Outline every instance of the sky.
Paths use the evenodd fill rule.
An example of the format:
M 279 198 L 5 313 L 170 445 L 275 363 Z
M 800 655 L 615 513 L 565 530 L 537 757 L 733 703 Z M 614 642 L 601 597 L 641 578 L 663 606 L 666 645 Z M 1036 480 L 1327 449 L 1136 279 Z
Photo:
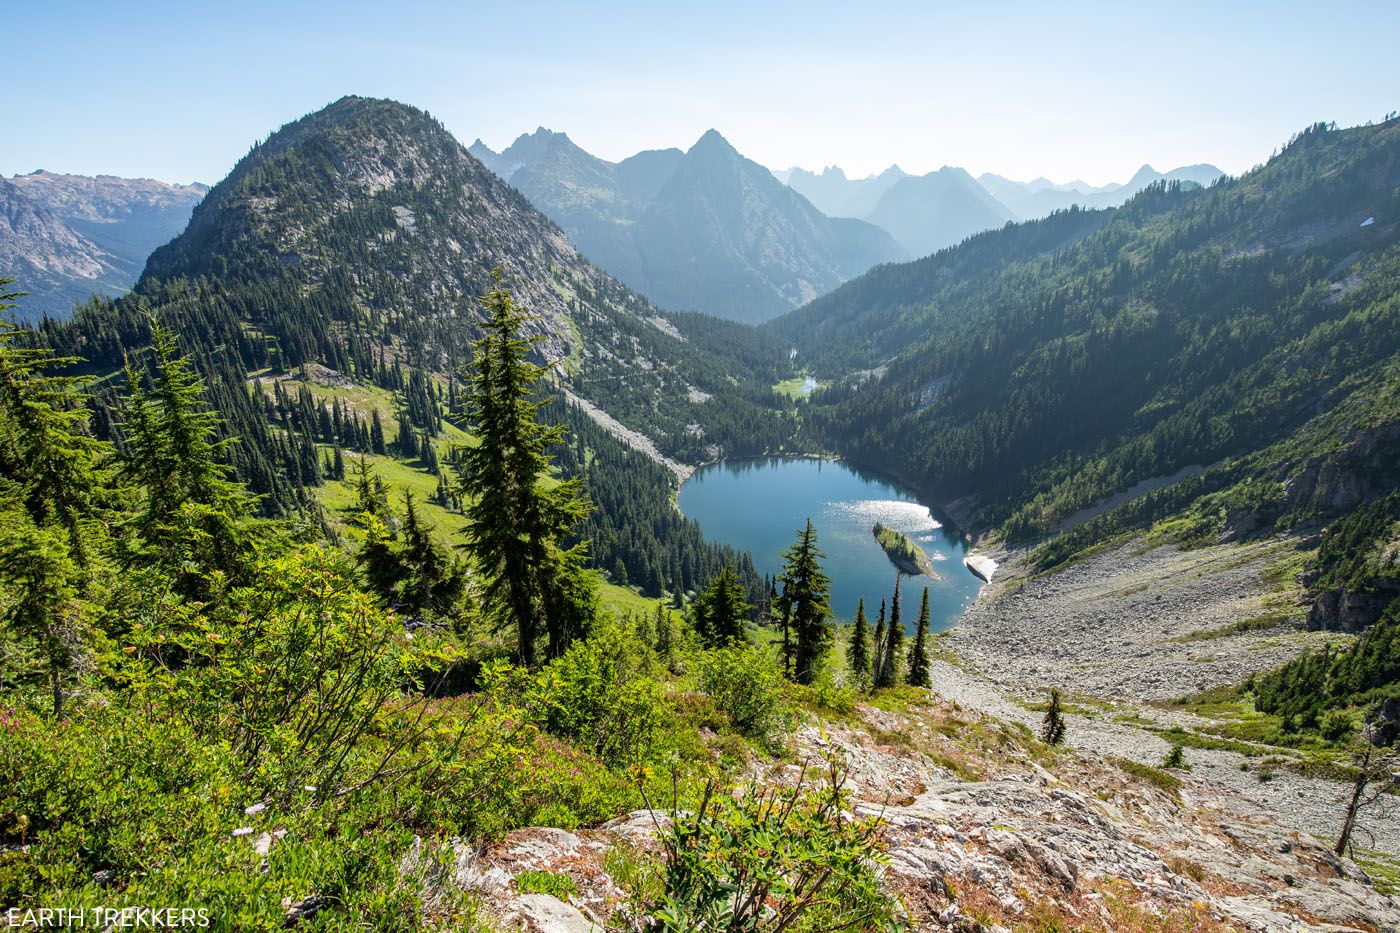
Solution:
M 479 137 L 498 150 L 538 124 L 564 132 L 594 154 L 616 161 L 643 149 L 690 146 L 707 128 L 717 128 L 743 154 L 772 168 L 841 166 L 854 178 L 894 164 L 917 174 L 951 164 L 1019 179 L 1124 181 L 1144 162 L 1161 170 L 1207 161 L 1235 175 L 1265 160 L 1295 132 L 1316 120 L 1357 125 L 1400 109 L 1400 73 L 1393 47 L 1400 30 L 1400 2 L 1178 2 L 865 2 L 858 4 L 732 2 L 412 2 L 205 0 L 198 2 L 0 0 L 5 28 L 0 175 L 38 169 L 216 183 L 251 146 L 281 125 L 347 94 L 389 97 L 429 110 L 465 144 Z

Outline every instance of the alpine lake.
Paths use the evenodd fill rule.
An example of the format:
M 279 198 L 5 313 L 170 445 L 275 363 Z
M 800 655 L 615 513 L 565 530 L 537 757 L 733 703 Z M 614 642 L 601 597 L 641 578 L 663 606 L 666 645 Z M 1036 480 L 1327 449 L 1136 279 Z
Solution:
M 751 552 L 758 573 L 777 576 L 781 569 L 781 555 L 810 517 L 816 530 L 825 572 L 831 579 L 832 614 L 845 623 L 854 618 L 859 599 L 864 598 L 870 626 L 874 626 L 881 600 L 891 598 L 897 571 L 872 533 L 877 522 L 903 533 L 919 545 L 932 562 L 938 577 L 904 575 L 901 584 L 902 616 L 912 632 L 924 587 L 929 589 L 932 632 L 950 628 L 976 597 L 984 582 L 962 564 L 969 547 L 961 535 L 938 520 L 910 489 L 841 461 L 780 457 L 717 463 L 698 471 L 681 486 L 678 503 L 683 514 L 697 522 L 707 539 Z

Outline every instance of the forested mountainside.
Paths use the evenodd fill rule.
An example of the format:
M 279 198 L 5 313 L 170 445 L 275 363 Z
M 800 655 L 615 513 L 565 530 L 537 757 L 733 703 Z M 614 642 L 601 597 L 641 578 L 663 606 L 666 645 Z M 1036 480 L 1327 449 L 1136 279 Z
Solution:
M 904 257 L 905 253 L 883 230 L 862 221 L 827 217 L 764 168 L 739 154 L 717 131 L 710 130 L 685 153 L 675 149 L 644 152 L 614 164 L 586 153 L 564 135 L 540 128 L 496 155 L 478 141 L 473 147 L 482 159 L 561 226 L 584 255 L 666 310 L 696 311 L 750 323 L 773 317 L 882 262 Z
M 773 417 L 766 387 L 733 380 L 727 363 L 681 337 L 653 307 L 583 259 L 554 225 L 472 157 L 439 124 L 420 111 L 388 101 L 347 98 L 285 127 L 257 146 L 205 197 L 183 235 L 155 253 L 133 295 L 119 302 L 98 302 L 81 310 L 73 323 L 47 326 L 43 338 L 98 372 L 112 372 L 127 351 L 142 346 L 151 312 L 181 335 L 206 373 L 235 434 L 249 440 L 236 460 L 240 475 L 258 492 L 285 501 L 284 464 L 261 462 L 263 414 L 243 399 L 246 374 L 323 365 L 337 378 L 396 391 L 448 392 L 446 381 L 462 364 L 478 318 L 475 302 L 498 268 L 532 314 L 531 332 L 544 338 L 537 351 L 570 390 L 651 439 L 671 457 L 693 461 L 721 450 L 741 450 L 757 424 Z M 700 398 L 725 398 L 709 418 L 699 418 Z M 433 427 L 421 413 L 413 422 L 420 431 Z
M 394 476 L 394 459 L 410 465 L 404 481 L 448 509 L 455 505 L 437 480 L 461 419 L 461 375 L 482 314 L 477 302 L 498 270 L 531 315 L 525 329 L 539 340 L 533 351 L 562 388 L 654 442 L 669 457 L 690 462 L 749 449 L 792 431 L 765 383 L 738 378 L 713 341 L 689 340 L 651 306 L 584 260 L 550 221 L 468 154 L 442 127 L 422 112 L 388 101 L 347 98 L 284 128 L 257 146 L 210 192 L 181 236 L 156 252 L 131 296 L 87 304 L 70 322 L 45 322 L 38 336 L 93 376 L 94 432 L 103 439 L 119 439 L 120 369 L 128 358 L 146 366 L 151 319 L 170 327 L 207 381 L 206 394 L 222 417 L 233 474 L 257 494 L 267 516 L 302 512 L 327 499 L 327 482 L 348 482 L 343 460 L 365 454 Z M 762 593 L 749 559 L 705 544 L 691 523 L 657 517 L 647 531 L 622 524 L 670 500 L 674 480 L 601 431 L 590 431 L 588 488 L 611 509 L 592 518 L 593 561 L 610 572 L 620 570 L 649 596 L 695 589 L 731 562 L 755 598 Z M 560 409 L 581 433 L 587 429 L 576 411 Z
M 880 268 L 767 327 L 774 336 L 796 349 L 796 361 L 835 383 L 813 397 L 805 422 L 817 441 L 858 460 L 909 477 L 945 501 L 957 500 L 975 530 L 995 530 L 1013 545 L 1037 544 L 1041 566 L 1052 566 L 1120 534 L 1157 528 L 1185 541 L 1228 540 L 1290 529 L 1330 529 L 1309 580 L 1314 592 L 1313 625 L 1357 630 L 1375 622 L 1396 594 L 1396 528 L 1391 501 L 1400 473 L 1400 121 L 1342 130 L 1321 124 L 1304 131 L 1263 168 L 1205 189 L 1155 184 L 1115 211 L 1062 211 L 1043 220 L 989 233 L 916 263 Z

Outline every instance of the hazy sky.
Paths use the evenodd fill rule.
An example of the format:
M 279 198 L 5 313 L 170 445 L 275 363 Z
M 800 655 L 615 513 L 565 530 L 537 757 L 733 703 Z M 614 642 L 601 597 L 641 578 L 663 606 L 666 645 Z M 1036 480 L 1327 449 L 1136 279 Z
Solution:
M 282 124 L 348 93 L 395 98 L 428 109 L 466 144 L 479 136 L 496 149 L 538 124 L 565 131 L 584 148 L 612 160 L 649 147 L 687 146 L 713 125 L 746 155 L 774 168 L 839 164 L 856 176 L 896 163 L 918 173 L 949 164 L 1026 179 L 1123 181 L 1144 161 L 1160 169 L 1207 160 L 1235 174 L 1265 159 L 1295 131 L 1316 120 L 1361 123 L 1400 108 L 1399 2 L 1162 3 L 864 2 L 860 4 L 601 2 L 394 3 L 202 0 L 195 2 L 4 0 L 2 175 L 46 169 L 217 182 L 253 142 Z

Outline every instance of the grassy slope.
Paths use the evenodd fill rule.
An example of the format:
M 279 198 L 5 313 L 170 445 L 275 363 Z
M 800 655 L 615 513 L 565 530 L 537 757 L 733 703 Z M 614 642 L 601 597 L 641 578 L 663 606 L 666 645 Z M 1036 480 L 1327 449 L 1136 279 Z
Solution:
M 437 477 L 427 471 L 418 460 L 406 461 L 393 456 L 366 454 L 365 461 L 387 486 L 391 505 L 401 510 L 404 492 L 412 493 L 422 516 L 437 529 L 442 540 L 449 545 L 459 540 L 467 522 L 461 513 L 443 507 L 430 500 L 437 487 Z M 289 376 L 279 378 L 285 391 L 294 396 L 303 383 L 318 397 L 330 401 L 333 397 L 365 417 L 378 408 L 386 437 L 396 437 L 398 422 L 392 413 L 398 408 L 393 393 L 375 386 L 332 386 Z M 354 520 L 358 507 L 358 494 L 351 474 L 345 481 L 326 480 L 316 491 L 318 501 L 325 511 L 328 524 L 348 541 L 358 542 L 363 534 Z M 660 601 L 643 596 L 633 589 L 604 581 L 601 594 L 604 608 L 616 614 L 653 613 Z M 442 460 L 452 446 L 475 444 L 473 436 L 445 421 L 442 433 L 435 443 Z M 346 452 L 347 473 L 359 455 Z M 271 391 L 271 382 L 264 379 L 264 387 Z

